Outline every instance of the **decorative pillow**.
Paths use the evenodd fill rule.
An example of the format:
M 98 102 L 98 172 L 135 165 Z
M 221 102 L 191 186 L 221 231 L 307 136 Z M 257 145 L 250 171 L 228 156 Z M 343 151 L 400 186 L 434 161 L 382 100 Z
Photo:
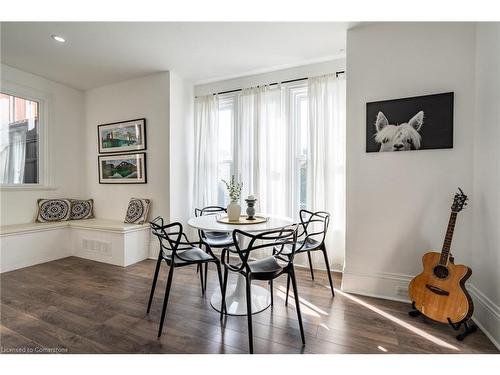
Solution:
M 47 222 L 64 221 L 69 219 L 70 215 L 70 209 L 71 205 L 69 199 L 38 199 L 37 203 L 38 207 L 38 211 L 36 221 L 39 222 Z
M 143 224 L 147 221 L 148 213 L 150 205 L 150 199 L 131 198 L 128 207 L 125 219 L 125 223 Z
M 93 210 L 93 199 L 84 200 L 70 199 L 71 207 L 70 215 L 69 220 L 76 220 L 89 219 L 94 217 Z

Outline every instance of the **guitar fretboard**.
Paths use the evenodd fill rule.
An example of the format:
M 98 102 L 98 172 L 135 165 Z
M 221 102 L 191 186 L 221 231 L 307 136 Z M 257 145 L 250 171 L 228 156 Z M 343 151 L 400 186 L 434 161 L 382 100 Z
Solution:
M 443 245 L 439 264 L 446 266 L 448 261 L 449 254 L 451 246 L 452 238 L 453 236 L 457 213 L 452 211 L 450 215 L 449 222 L 446 234 Z

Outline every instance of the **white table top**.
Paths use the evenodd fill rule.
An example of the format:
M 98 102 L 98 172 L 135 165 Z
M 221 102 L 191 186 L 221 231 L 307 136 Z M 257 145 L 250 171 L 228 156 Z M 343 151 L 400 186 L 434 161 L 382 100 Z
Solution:
M 256 214 L 260 216 L 268 217 L 268 219 L 265 223 L 255 224 L 245 224 L 241 225 L 220 223 L 216 219 L 216 215 L 208 215 L 190 218 L 187 224 L 194 228 L 207 231 L 230 232 L 236 229 L 248 232 L 261 232 L 274 230 L 283 228 L 294 223 L 293 219 L 287 217 L 283 217 L 260 214 Z

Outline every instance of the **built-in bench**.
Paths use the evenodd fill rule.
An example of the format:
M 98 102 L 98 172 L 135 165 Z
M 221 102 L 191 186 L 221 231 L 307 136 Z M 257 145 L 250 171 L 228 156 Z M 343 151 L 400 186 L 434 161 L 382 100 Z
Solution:
M 127 266 L 145 259 L 149 257 L 150 224 L 127 224 L 117 220 L 97 219 L 88 219 L 47 223 L 32 223 L 0 226 L 0 272 L 5 272 L 70 256 L 75 256 L 121 266 Z

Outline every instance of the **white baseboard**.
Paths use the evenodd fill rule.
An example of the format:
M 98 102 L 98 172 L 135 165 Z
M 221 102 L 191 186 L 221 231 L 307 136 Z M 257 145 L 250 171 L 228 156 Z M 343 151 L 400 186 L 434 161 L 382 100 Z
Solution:
M 467 288 L 473 300 L 474 306 L 474 313 L 472 318 L 478 326 L 500 351 L 500 307 L 498 306 L 472 284 L 468 284 Z
M 402 295 L 402 291 L 407 290 L 409 283 L 413 277 L 409 275 L 388 273 L 378 273 L 370 274 L 359 272 L 344 270 L 341 289 L 345 292 L 367 296 L 409 303 L 408 295 Z M 474 302 L 474 312 L 472 319 L 498 349 L 500 349 L 500 307 L 495 304 L 472 284 L 468 283 L 467 288 Z
M 410 302 L 407 293 L 408 285 L 412 278 L 408 275 L 389 273 L 382 273 L 382 272 L 371 274 L 346 270 L 343 271 L 342 284 L 341 289 L 345 292 L 385 299 L 403 302 Z

